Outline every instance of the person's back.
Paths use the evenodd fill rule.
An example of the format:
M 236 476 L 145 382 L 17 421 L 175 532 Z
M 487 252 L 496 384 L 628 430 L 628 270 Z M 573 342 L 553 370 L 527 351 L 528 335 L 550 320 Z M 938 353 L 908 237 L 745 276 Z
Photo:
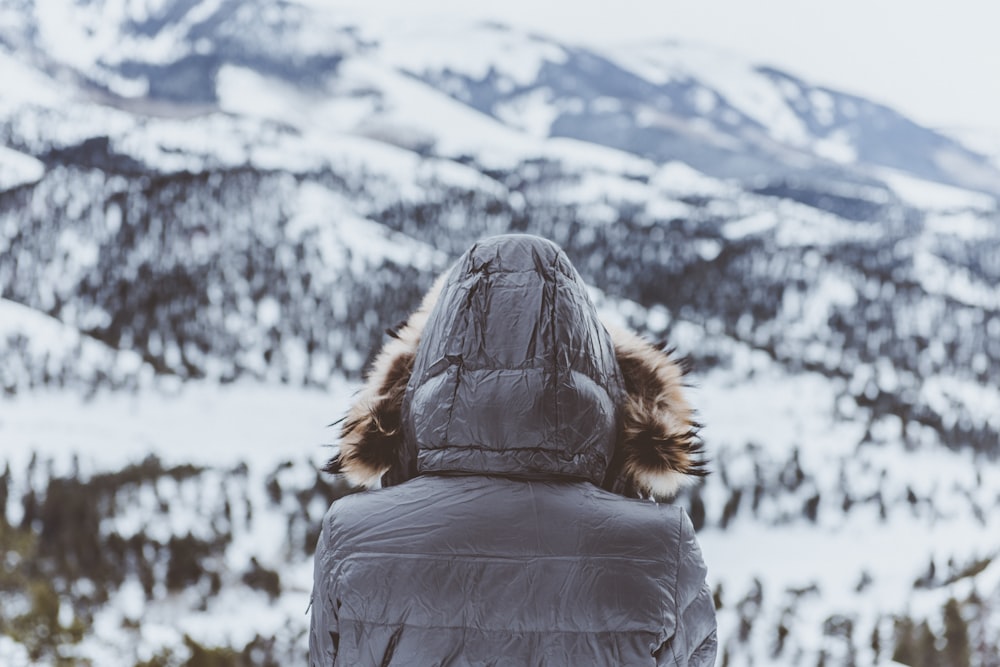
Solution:
M 340 453 L 331 466 L 358 479 L 382 479 L 390 487 L 342 498 L 327 513 L 317 549 L 310 652 L 312 665 L 713 665 L 716 651 L 715 616 L 700 552 L 683 509 L 623 496 L 672 492 L 686 475 L 702 475 L 688 407 L 680 402 L 678 369 L 636 337 L 621 333 L 614 344 L 598 320 L 574 270 L 555 246 L 534 237 L 494 238 L 472 249 L 450 273 L 439 297 L 431 296 L 378 359 L 365 393 L 347 418 Z

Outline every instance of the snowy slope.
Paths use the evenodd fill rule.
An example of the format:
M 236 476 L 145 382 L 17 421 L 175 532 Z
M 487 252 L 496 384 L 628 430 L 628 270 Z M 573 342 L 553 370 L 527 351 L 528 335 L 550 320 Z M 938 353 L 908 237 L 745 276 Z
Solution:
M 133 390 L 151 382 L 153 369 L 144 364 L 140 355 L 130 350 L 115 350 L 98 341 L 82 335 L 79 330 L 18 303 L 0 299 L 0 355 L 5 359 L 0 374 L 0 387 L 8 394 L 49 384 L 73 387 L 89 392 L 104 388 Z
M 953 136 L 969 148 L 991 158 L 995 165 L 1000 165 L 1000 131 L 983 128 L 949 128 L 943 131 L 951 136 Z
M 30 156 L 4 147 L 0 147 L 0 190 L 10 189 L 26 183 L 37 182 L 44 172 L 44 165 L 36 159 Z
M 303 508 L 296 499 L 296 491 L 311 494 L 330 433 L 323 427 L 349 395 L 347 385 L 338 383 L 330 393 L 248 385 L 225 388 L 193 385 L 135 396 L 104 394 L 86 402 L 70 394 L 39 393 L 6 401 L 0 414 L 0 453 L 16 474 L 10 493 L 14 498 L 44 483 L 45 474 L 22 475 L 34 455 L 51 468 L 48 474 L 86 479 L 133 464 L 147 468 L 197 466 L 190 472 L 163 474 L 114 489 L 99 535 L 106 549 L 114 538 L 153 540 L 157 546 L 152 587 L 132 568 L 120 585 L 109 585 L 110 600 L 93 611 L 86 639 L 71 649 L 71 655 L 101 664 L 130 664 L 170 653 L 176 659 L 191 655 L 186 636 L 207 647 L 223 645 L 241 649 L 257 637 L 268 638 L 264 646 L 273 660 L 288 664 L 303 660 L 311 578 L 310 548 L 305 549 L 309 525 L 319 521 L 328 503 L 318 495 Z M 170 559 L 189 534 L 212 545 L 222 538 L 224 546 L 200 562 L 206 572 L 178 591 L 169 583 Z M 0 640 L 0 658 L 9 666 L 47 664 L 29 657 L 21 646 Z M 277 597 L 244 576 L 258 567 L 279 574 Z M 24 516 L 20 506 L 10 506 L 6 515 L 14 525 Z M 210 594 L 210 578 L 219 577 L 220 592 Z

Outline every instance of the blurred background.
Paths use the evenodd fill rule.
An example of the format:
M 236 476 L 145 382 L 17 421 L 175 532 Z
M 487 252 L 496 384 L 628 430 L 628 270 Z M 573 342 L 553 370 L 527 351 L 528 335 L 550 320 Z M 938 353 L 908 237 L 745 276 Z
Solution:
M 312 553 L 321 516 L 346 485 L 317 471 L 336 439 L 334 429 L 386 329 L 405 318 L 436 275 L 478 238 L 507 231 L 539 234 L 560 243 L 587 281 L 603 314 L 688 354 L 713 475 L 679 498 L 697 526 L 719 612 L 721 665 L 1000 666 L 1000 388 L 1000 45 L 994 34 L 1000 11 L 981 2 L 619 2 L 506 2 L 487 9 L 465 2 L 206 0 L 3 0 L 0 17 L 0 665 L 290 665 L 305 663 Z

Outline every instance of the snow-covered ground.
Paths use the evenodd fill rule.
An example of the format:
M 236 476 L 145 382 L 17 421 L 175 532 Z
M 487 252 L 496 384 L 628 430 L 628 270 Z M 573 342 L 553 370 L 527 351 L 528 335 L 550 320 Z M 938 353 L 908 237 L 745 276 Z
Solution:
M 9 465 L 14 476 L 9 495 L 19 499 L 31 482 L 24 474 L 33 456 L 43 463 L 35 477 L 75 475 L 84 479 L 156 456 L 165 466 L 190 465 L 207 467 L 197 479 L 161 479 L 155 487 L 144 486 L 128 497 L 101 529 L 128 538 L 141 530 L 161 542 L 190 533 L 204 538 L 213 534 L 221 505 L 232 505 L 231 542 L 225 549 L 221 592 L 211 595 L 196 589 L 171 593 L 158 588 L 148 601 L 138 580 L 131 576 L 96 614 L 91 633 L 74 652 L 97 664 L 124 664 L 125 656 L 148 661 L 166 646 L 183 655 L 185 634 L 207 646 L 243 647 L 256 636 L 277 637 L 304 653 L 312 562 L 301 548 L 290 541 L 289 497 L 275 503 L 266 488 L 271 476 L 287 489 L 310 488 L 320 465 L 330 456 L 333 430 L 326 427 L 341 415 L 353 386 L 339 381 L 328 391 L 295 389 L 247 383 L 222 387 L 194 384 L 150 389 L 139 394 L 101 393 L 88 400 L 66 392 L 36 392 L 0 402 L 0 466 Z M 275 600 L 240 584 L 251 558 L 280 575 L 282 594 Z M 0 641 L 0 663 L 14 667 L 30 664 L 22 648 Z M 14 525 L 21 520 L 21 506 L 12 501 L 6 514 Z M 326 510 L 324 502 L 308 507 L 311 519 L 316 522 Z M 142 620 L 131 630 L 128 621 Z
M 769 653 L 779 623 L 792 630 L 786 648 L 773 664 L 799 664 L 798 658 L 837 643 L 821 631 L 827 618 L 840 614 L 851 619 L 860 634 L 879 626 L 888 638 L 892 615 L 904 612 L 933 614 L 949 597 L 964 598 L 971 590 L 990 591 L 1000 585 L 1000 566 L 993 564 L 975 577 L 918 589 L 913 586 L 933 558 L 944 580 L 947 562 L 957 571 L 970 557 L 991 558 L 1000 553 L 1000 514 L 994 511 L 1000 468 L 980 465 L 968 452 L 949 452 L 934 444 L 907 450 L 896 426 L 875 428 L 874 441 L 860 446 L 866 424 L 837 415 L 837 386 L 812 374 L 789 375 L 760 358 L 753 378 L 721 369 L 698 379 L 695 394 L 715 472 L 701 492 L 709 513 L 700 540 L 710 571 L 710 584 L 721 593 L 720 640 L 743 665 L 735 638 L 748 607 L 740 601 L 759 584 L 763 602 L 748 640 L 757 656 Z M 143 528 L 159 538 L 209 531 L 213 509 L 225 502 L 248 504 L 254 519 L 233 519 L 221 592 L 200 605 L 201 592 L 159 592 L 148 602 L 137 580 L 129 579 L 95 617 L 92 634 L 79 646 L 79 654 L 106 665 L 126 647 L 138 660 L 150 658 L 166 646 L 183 655 L 185 634 L 204 644 L 243 647 L 257 635 L 279 637 L 305 650 L 311 559 L 291 546 L 287 499 L 274 504 L 265 490 L 270 475 L 288 489 L 309 488 L 317 468 L 329 454 L 334 431 L 326 426 L 343 412 L 355 385 L 338 381 L 328 392 L 242 382 L 222 387 L 196 383 L 148 389 L 133 395 L 103 392 L 88 400 L 63 392 L 34 391 L 0 403 L 0 458 L 14 471 L 13 498 L 25 490 L 24 471 L 33 455 L 52 463 L 51 473 L 88 475 L 117 469 L 155 454 L 166 465 L 191 464 L 208 467 L 202 485 L 162 480 L 156 490 L 145 489 L 105 527 L 126 537 Z M 281 575 L 282 593 L 275 602 L 239 583 L 251 557 Z M 774 492 L 794 452 L 805 475 L 800 488 L 784 495 Z M 719 525 L 729 488 L 744 488 L 743 508 L 726 527 Z M 769 488 L 750 518 L 750 495 L 759 474 Z M 11 665 L 28 664 L 11 646 L 0 645 L 0 655 Z M 803 501 L 819 495 L 814 519 L 804 516 Z M 317 521 L 326 507 L 314 501 L 307 514 Z M 123 619 L 142 618 L 140 630 L 123 629 Z M 857 500 L 850 513 L 841 509 L 845 494 Z M 881 515 L 874 494 L 880 493 L 889 515 Z M 7 518 L 19 521 L 18 506 L 10 506 Z M 156 509 L 157 496 L 167 500 L 168 510 Z M 913 505 L 904 501 L 910 491 L 921 500 Z M 245 479 L 232 471 L 246 463 Z
M 790 630 L 785 649 L 773 664 L 799 665 L 802 655 L 837 644 L 822 633 L 825 620 L 836 615 L 851 619 L 857 635 L 868 636 L 877 626 L 885 639 L 892 637 L 892 617 L 904 613 L 933 617 L 949 598 L 966 599 L 972 591 L 994 591 L 1000 587 L 1000 565 L 992 563 L 974 578 L 947 579 L 975 559 L 995 559 L 1000 553 L 1000 516 L 995 489 L 1000 488 L 1000 468 L 969 453 L 944 450 L 932 437 L 924 444 L 913 444 L 900 432 L 899 423 L 877 423 L 872 441 L 861 444 L 867 427 L 861 414 L 850 420 L 839 414 L 836 384 L 814 374 L 791 375 L 766 369 L 753 380 L 735 380 L 727 372 L 715 372 L 700 380 L 697 399 L 717 473 L 701 491 L 708 508 L 722 508 L 727 492 L 716 477 L 723 467 L 731 485 L 743 489 L 741 514 L 725 527 L 710 522 L 699 536 L 713 584 L 721 586 L 720 646 L 729 645 L 735 657 L 739 650 L 734 640 L 743 613 L 735 607 L 759 583 L 764 602 L 749 641 L 754 655 L 772 655 L 779 624 Z M 798 492 L 768 498 L 787 477 L 792 453 L 805 475 Z M 914 583 L 927 573 L 931 560 L 939 567 L 938 582 L 919 588 Z M 763 484 L 764 496 L 758 509 L 748 510 L 756 484 Z M 807 518 L 803 508 L 810 498 L 817 499 L 814 518 Z M 874 655 L 863 652 L 857 664 L 873 664 Z M 853 503 L 849 511 L 843 507 L 846 497 Z
M 71 454 L 78 454 L 81 472 L 88 473 L 120 467 L 153 454 L 170 464 L 228 466 L 243 461 L 263 469 L 285 460 L 306 458 L 316 464 L 331 455 L 322 445 L 333 441 L 334 431 L 325 427 L 340 416 L 354 387 L 344 381 L 333 383 L 329 392 L 250 383 L 219 386 L 199 383 L 168 386 L 168 382 L 137 394 L 103 392 L 88 400 L 69 392 L 45 391 L 25 394 L 0 402 L 0 452 L 15 470 L 24 468 L 33 453 L 56 461 L 58 472 L 66 472 Z
M 13 188 L 19 185 L 39 180 L 44 172 L 44 165 L 38 160 L 28 155 L 0 146 L 0 191 Z

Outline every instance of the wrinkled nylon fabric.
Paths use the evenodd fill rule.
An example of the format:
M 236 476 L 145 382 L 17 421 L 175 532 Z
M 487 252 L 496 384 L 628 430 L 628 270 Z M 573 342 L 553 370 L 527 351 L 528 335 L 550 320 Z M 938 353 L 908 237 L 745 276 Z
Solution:
M 600 488 L 614 447 L 622 382 L 612 343 L 596 315 L 579 276 L 557 246 L 532 236 L 494 238 L 473 248 L 453 267 L 424 329 L 402 410 L 407 474 L 383 489 L 348 496 L 335 502 L 326 515 L 316 553 L 309 657 L 313 667 L 413 665 L 463 666 L 566 665 L 659 665 L 707 667 L 716 661 L 715 615 L 703 561 L 689 520 L 682 509 L 618 496 Z
M 349 496 L 337 502 L 324 520 L 316 565 L 318 595 L 313 599 L 312 665 L 623 665 L 690 664 L 686 661 L 674 663 L 672 642 L 682 651 L 697 649 L 714 633 L 714 609 L 704 584 L 705 571 L 689 520 L 680 508 L 623 498 L 584 482 L 525 481 L 492 476 L 423 476 L 396 487 Z M 684 634 L 676 631 L 679 615 L 685 616 Z
M 559 247 L 535 236 L 506 236 L 480 243 L 462 257 L 451 271 L 425 327 L 403 406 L 404 435 L 410 452 L 416 451 L 416 472 L 476 472 L 526 474 L 557 474 L 602 482 L 614 448 L 622 382 L 611 339 L 602 326 L 579 275 Z

